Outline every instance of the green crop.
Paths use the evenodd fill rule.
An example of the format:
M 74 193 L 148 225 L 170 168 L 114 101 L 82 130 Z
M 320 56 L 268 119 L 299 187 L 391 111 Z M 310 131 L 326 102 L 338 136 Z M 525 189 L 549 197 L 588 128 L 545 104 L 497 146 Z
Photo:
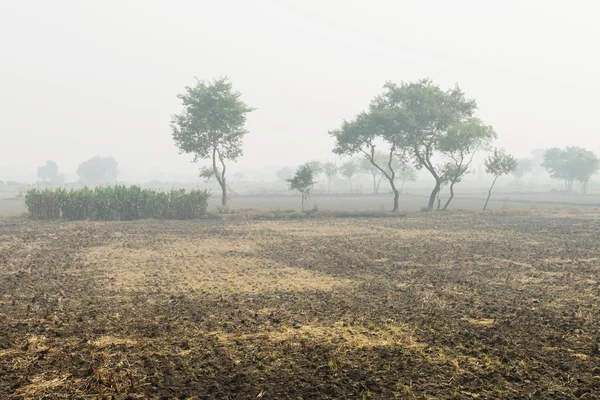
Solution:
M 189 191 L 172 189 L 168 192 L 141 189 L 139 186 L 130 186 L 119 185 L 115 186 L 97 187 L 93 189 L 85 188 L 78 190 L 68 190 L 60 188 L 54 190 L 48 189 L 43 190 L 33 189 L 27 191 L 25 201 L 29 216 L 34 219 L 57 219 L 62 218 L 72 220 L 125 220 L 148 219 L 192 219 L 204 215 L 207 209 L 210 192 L 206 190 L 195 190 Z

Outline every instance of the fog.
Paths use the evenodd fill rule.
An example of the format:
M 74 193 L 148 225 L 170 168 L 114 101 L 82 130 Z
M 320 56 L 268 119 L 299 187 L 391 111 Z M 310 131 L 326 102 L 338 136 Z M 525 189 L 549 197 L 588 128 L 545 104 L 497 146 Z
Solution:
M 197 181 L 198 165 L 191 164 L 191 156 L 179 155 L 171 137 L 170 115 L 181 110 L 176 95 L 195 80 L 227 75 L 243 95 L 242 100 L 257 109 L 249 117 L 243 157 L 229 169 L 252 177 L 283 166 L 297 165 L 310 159 L 335 160 L 332 141 L 327 132 L 365 108 L 387 79 L 397 82 L 429 77 L 446 89 L 457 82 L 469 97 L 477 99 L 480 117 L 498 131 L 500 145 L 520 158 L 539 147 L 578 145 L 600 153 L 597 119 L 597 94 L 600 90 L 600 27 L 596 21 L 600 6 L 592 1 L 561 2 L 557 1 L 363 1 L 271 0 L 215 2 L 191 1 L 106 0 L 102 1 L 1 1 L 0 6 L 0 133 L 1 137 L 0 180 L 36 181 L 36 168 L 50 158 L 73 181 L 78 163 L 96 155 L 115 157 L 119 163 L 120 181 L 137 182 L 157 180 Z

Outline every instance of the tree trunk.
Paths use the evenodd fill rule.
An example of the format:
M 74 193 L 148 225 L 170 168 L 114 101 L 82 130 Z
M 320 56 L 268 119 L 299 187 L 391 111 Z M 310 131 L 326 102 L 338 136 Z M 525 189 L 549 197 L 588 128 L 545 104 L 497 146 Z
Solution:
M 436 184 L 431 194 L 428 205 L 429 210 L 433 210 L 436 198 L 441 188 L 441 184 L 440 179 L 436 178 Z
M 329 178 L 328 181 L 328 194 L 330 194 L 331 178 Z
M 352 182 L 350 178 L 349 179 L 350 188 L 350 192 L 351 194 L 353 190 L 352 187 Z
M 445 204 L 442 210 L 445 211 L 447 210 L 447 208 L 453 199 L 454 195 L 453 186 L 454 186 L 454 182 L 452 182 L 450 186 L 450 196 L 446 203 Z
M 399 208 L 399 191 L 395 188 L 393 188 L 394 194 L 393 212 L 397 212 Z
M 498 178 L 498 176 L 496 176 L 489 190 L 487 198 L 484 206 L 483 209 L 485 211 L 487 207 L 489 200 L 491 196 L 492 191 L 496 181 Z
M 222 206 L 226 206 L 227 204 L 227 186 L 224 179 L 220 183 L 222 191 Z
M 304 211 L 304 209 L 305 195 L 303 191 L 301 198 L 301 209 L 303 213 Z

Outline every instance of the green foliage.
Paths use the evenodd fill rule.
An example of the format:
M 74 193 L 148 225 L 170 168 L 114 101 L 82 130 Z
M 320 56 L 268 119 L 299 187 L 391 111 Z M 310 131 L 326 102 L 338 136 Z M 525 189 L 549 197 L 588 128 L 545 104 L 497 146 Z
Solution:
M 339 171 L 339 169 L 335 162 L 328 162 L 323 165 L 323 169 L 328 181 L 328 193 L 330 192 L 331 182 L 332 179 L 335 178 Z
M 339 170 L 340 174 L 349 180 L 350 185 L 350 189 L 352 192 L 352 177 L 356 175 L 356 173 L 360 170 L 360 166 L 358 162 L 354 159 L 350 159 L 345 162 L 340 166 Z
M 516 158 L 502 150 L 495 149 L 493 155 L 487 157 L 484 162 L 486 172 L 494 176 L 493 182 L 488 192 L 488 196 L 484 205 L 483 210 L 486 210 L 494 186 L 498 177 L 512 173 L 516 170 L 518 162 Z
M 289 190 L 296 190 L 300 192 L 302 197 L 302 211 L 304 211 L 304 206 L 305 202 L 310 196 L 312 188 L 315 183 L 313 176 L 313 170 L 307 165 L 302 165 L 295 173 L 294 177 L 287 179 L 289 186 Z
M 548 149 L 544 154 L 544 160 L 542 165 L 550 174 L 551 178 L 565 180 L 566 191 L 572 191 L 573 181 L 587 183 L 591 177 L 600 169 L 600 161 L 593 152 L 579 147 L 568 147 L 563 150 L 556 148 Z
M 324 165 L 320 162 L 316 160 L 312 160 L 308 162 L 305 165 L 312 170 L 313 174 L 313 178 L 315 178 L 315 179 L 324 172 Z
M 137 186 L 117 186 L 97 187 L 93 189 L 85 188 L 78 190 L 68 190 L 61 188 L 53 190 L 47 189 L 43 190 L 33 189 L 27 191 L 25 201 L 29 216 L 34 219 L 57 219 L 62 218 L 70 220 L 125 220 L 148 219 L 193 219 L 205 214 L 208 204 L 209 192 L 205 190 L 193 190 L 189 192 L 173 189 L 167 193 L 153 190 L 143 190 Z
M 79 177 L 80 182 L 92 186 L 103 184 L 111 184 L 115 183 L 118 173 L 117 167 L 118 165 L 116 160 L 112 157 L 101 157 L 97 156 L 84 162 L 79 165 L 76 172 Z
M 511 155 L 502 150 L 495 149 L 493 155 L 487 157 L 484 162 L 485 168 L 487 173 L 496 177 L 509 174 L 516 170 L 518 163 L 517 159 Z
M 243 138 L 247 131 L 244 127 L 247 119 L 246 115 L 254 110 L 241 100 L 241 94 L 234 90 L 228 79 L 224 77 L 208 82 L 198 80 L 195 86 L 185 88 L 185 93 L 177 95 L 183 104 L 183 110 L 181 114 L 172 116 L 171 126 L 173 140 L 181 152 L 194 155 L 194 163 L 201 159 L 212 159 L 211 171 L 222 188 L 222 206 L 226 205 L 227 198 L 226 169 L 225 160 L 234 161 L 243 154 L 242 143 Z M 207 169 L 203 169 L 200 174 L 206 178 Z

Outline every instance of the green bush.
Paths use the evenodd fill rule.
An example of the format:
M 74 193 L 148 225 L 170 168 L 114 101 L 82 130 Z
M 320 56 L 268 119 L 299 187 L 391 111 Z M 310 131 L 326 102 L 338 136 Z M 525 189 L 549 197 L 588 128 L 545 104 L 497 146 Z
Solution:
M 29 216 L 34 219 L 56 219 L 63 218 L 71 220 L 125 220 L 148 219 L 193 219 L 206 214 L 210 192 L 205 190 L 193 190 L 189 192 L 173 189 L 168 192 L 163 192 L 151 190 L 143 190 L 138 186 L 117 186 L 97 187 L 93 189 L 85 188 L 78 190 L 68 190 L 60 188 L 54 190 L 48 189 L 41 190 L 33 189 L 27 191 L 25 201 Z

